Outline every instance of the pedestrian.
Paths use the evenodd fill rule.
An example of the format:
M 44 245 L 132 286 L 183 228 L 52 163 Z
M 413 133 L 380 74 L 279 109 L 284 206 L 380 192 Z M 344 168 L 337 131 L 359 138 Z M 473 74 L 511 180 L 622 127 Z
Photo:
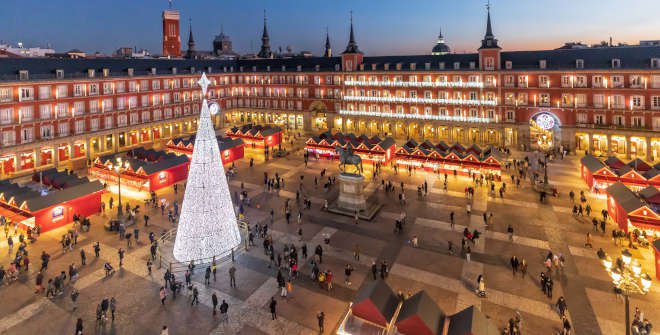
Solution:
M 353 271 L 353 267 L 349 264 L 346 264 L 345 269 L 345 285 L 346 283 L 349 287 L 351 284 L 351 282 L 350 277 Z
M 70 296 L 72 303 L 72 311 L 75 311 L 77 308 L 77 300 L 79 296 L 79 292 L 77 289 L 73 288 L 72 289 Z
M 518 267 L 518 260 L 516 256 L 515 255 L 511 257 L 510 262 L 512 270 L 513 277 L 517 273 Z
M 212 301 L 213 309 L 213 315 L 216 315 L 216 309 L 218 304 L 218 300 L 217 296 L 215 292 L 213 292 L 211 297 Z
M 148 258 L 146 263 L 148 271 L 148 275 L 151 275 L 152 273 L 152 260 L 149 258 Z
M 466 204 L 466 208 L 467 216 L 469 217 L 471 214 L 471 204 L 469 203 Z
M 216 277 L 217 265 L 215 259 L 216 258 L 214 258 L 211 265 L 211 271 L 213 276 L 214 282 L 216 281 Z
M 507 232 L 509 237 L 509 239 L 512 243 L 513 239 L 514 230 L 512 226 L 512 225 L 509 224 L 507 228 Z
M 119 266 L 122 267 L 123 265 L 123 260 L 125 252 L 125 250 L 121 248 L 118 251 L 119 262 Z
M 167 293 L 164 286 L 161 286 L 159 293 L 160 299 L 161 300 L 161 304 L 164 305 L 167 295 Z
M 164 325 L 161 330 L 160 335 L 169 335 L 168 327 L 165 325 Z
M 319 328 L 319 333 L 322 334 L 323 334 L 324 330 L 324 322 L 325 316 L 323 311 L 320 311 L 317 315 L 318 324 Z
M 377 274 L 378 270 L 377 265 L 375 261 L 372 261 L 371 272 L 372 270 L 373 279 L 376 280 L 377 278 Z
M 230 287 L 236 288 L 236 278 L 235 273 L 236 275 L 236 270 L 235 266 L 232 265 L 229 270 L 230 282 Z
M 276 311 L 277 302 L 274 297 L 271 297 L 271 300 L 269 304 L 270 313 L 271 313 L 272 320 L 277 320 Z
M 191 306 L 197 304 L 199 304 L 199 293 L 197 287 L 193 287 L 192 292 L 193 297 L 191 302 Z
M 586 237 L 585 247 L 592 248 L 593 248 L 593 246 L 591 242 L 591 236 L 590 232 L 587 232 Z
M 470 256 L 471 258 L 471 251 L 470 246 L 467 246 L 465 252 L 466 257 L 466 261 L 469 262 L 471 261 Z
M 78 318 L 76 324 L 75 331 L 75 335 L 82 335 L 83 333 L 83 322 L 82 318 Z
M 359 261 L 360 255 L 360 248 L 358 244 L 356 244 L 358 243 L 354 244 L 354 248 L 353 252 L 354 260 Z
M 525 259 L 523 258 L 520 262 L 520 269 L 522 276 L 523 280 L 525 278 L 527 270 L 527 263 Z
M 453 231 L 455 227 L 454 215 L 454 212 L 452 212 L 454 211 L 450 212 L 450 226 Z
M 117 303 L 115 298 L 113 295 L 110 300 L 109 305 L 111 313 L 111 319 L 113 323 L 115 319 L 116 303 L 117 305 Z
M 205 272 L 205 285 L 209 285 L 210 284 L 210 280 L 211 272 L 210 266 L 207 266 Z
M 82 266 L 86 265 L 86 255 L 84 249 L 81 249 L 80 253 L 81 261 Z
M 221 321 L 227 323 L 228 323 L 228 309 L 229 305 L 223 298 L 222 303 L 220 306 L 221 320 Z

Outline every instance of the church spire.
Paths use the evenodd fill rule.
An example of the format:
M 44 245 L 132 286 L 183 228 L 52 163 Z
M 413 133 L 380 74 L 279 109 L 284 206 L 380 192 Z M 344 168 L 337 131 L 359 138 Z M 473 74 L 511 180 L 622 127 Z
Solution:
M 326 26 L 326 37 L 325 46 L 324 57 L 332 57 L 332 53 L 331 44 L 330 44 L 328 28 Z
M 359 49 L 354 36 L 353 21 L 352 10 L 350 13 L 350 31 L 349 40 L 348 44 L 344 53 L 357 53 L 361 54 L 362 53 Z
M 195 56 L 195 43 L 193 35 L 192 26 L 192 19 L 190 19 L 189 22 L 189 30 L 188 45 L 188 49 L 186 54 L 187 58 L 194 58 Z
M 264 9 L 264 23 L 262 36 L 261 41 L 262 39 L 262 45 L 260 51 L 257 56 L 261 58 L 272 58 L 272 54 L 269 43 L 269 37 L 267 29 L 267 21 L 266 12 Z
M 500 48 L 497 44 L 497 38 L 496 40 L 492 31 L 492 27 L 490 13 L 490 3 L 488 2 L 486 6 L 487 10 L 487 23 L 486 32 L 483 40 L 480 49 L 489 48 Z

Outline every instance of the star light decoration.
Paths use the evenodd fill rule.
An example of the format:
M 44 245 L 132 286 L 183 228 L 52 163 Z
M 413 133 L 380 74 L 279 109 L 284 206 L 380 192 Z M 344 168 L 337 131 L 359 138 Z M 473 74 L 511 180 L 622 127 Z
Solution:
M 198 83 L 201 87 L 204 98 L 202 104 L 190 167 L 173 251 L 175 259 L 181 262 L 188 262 L 192 260 L 208 259 L 214 256 L 219 257 L 227 255 L 240 244 L 241 238 L 233 205 L 214 129 L 212 125 L 209 107 L 205 97 L 210 82 L 204 73 Z

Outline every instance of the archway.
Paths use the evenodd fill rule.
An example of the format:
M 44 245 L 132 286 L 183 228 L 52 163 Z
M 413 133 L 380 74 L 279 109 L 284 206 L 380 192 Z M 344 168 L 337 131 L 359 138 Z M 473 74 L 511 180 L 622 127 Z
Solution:
M 530 122 L 530 145 L 532 149 L 547 150 L 557 146 L 561 140 L 560 121 L 555 115 L 549 112 L 539 112 L 531 117 Z
M 325 104 L 321 101 L 315 101 L 310 104 L 309 110 L 312 120 L 312 124 L 314 128 L 319 130 L 328 128 L 327 121 L 327 108 Z

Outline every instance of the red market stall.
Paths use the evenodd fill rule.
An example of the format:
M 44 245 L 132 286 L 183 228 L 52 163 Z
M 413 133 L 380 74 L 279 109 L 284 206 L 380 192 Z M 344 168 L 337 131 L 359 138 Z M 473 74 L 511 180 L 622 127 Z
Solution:
M 442 334 L 446 317 L 444 313 L 432 298 L 425 292 L 425 291 L 421 291 L 413 296 L 405 300 L 402 305 L 395 324 L 398 333 L 405 335 L 431 335 Z
M 648 186 L 660 187 L 660 171 L 657 167 L 653 167 L 640 159 L 636 159 L 626 164 L 616 157 L 609 157 L 603 161 L 591 155 L 585 155 L 581 160 L 580 168 L 582 178 L 593 191 L 598 192 L 608 187 L 616 182 L 620 182 L 634 190 L 640 190 Z
M 233 139 L 241 138 L 249 148 L 273 148 L 281 144 L 283 138 L 283 134 L 281 128 L 274 126 L 265 126 L 248 124 L 241 127 L 234 127 L 226 131 L 226 136 L 227 136 Z
M 399 299 L 385 281 L 381 280 L 376 280 L 365 285 L 360 289 L 351 303 L 348 311 L 340 323 L 338 330 L 338 334 L 385 334 L 393 324 L 396 313 L 401 304 Z
M 592 191 L 600 190 L 604 190 L 618 180 L 618 176 L 602 161 L 591 155 L 586 155 L 580 159 L 580 170 L 582 178 Z M 621 166 L 624 166 L 621 162 Z
M 496 335 L 500 334 L 498 327 L 493 324 L 483 313 L 474 306 L 471 306 L 453 315 L 448 318 L 448 328 L 446 325 L 441 334 L 452 335 Z
M 96 158 L 89 170 L 89 175 L 109 185 L 117 185 L 119 179 L 116 171 L 114 168 L 118 161 L 117 158 L 121 158 L 122 169 L 121 174 L 121 188 L 125 187 L 139 192 L 144 191 L 151 192 L 174 184 L 183 181 L 187 178 L 189 163 L 188 157 L 184 155 L 177 156 L 176 154 L 152 150 L 145 150 L 141 148 L 129 151 L 127 157 L 115 156 L 108 156 Z
M 227 137 L 217 136 L 221 158 L 223 164 L 229 164 L 244 157 L 244 148 L 245 146 L 243 140 L 239 138 L 234 139 Z M 192 158 L 195 136 L 184 139 L 171 139 L 166 145 L 166 151 L 178 155 L 185 155 L 190 159 Z
M 651 186 L 636 193 L 620 182 L 616 182 L 607 188 L 607 207 L 611 217 L 618 224 L 619 228 L 627 232 L 632 229 L 636 229 L 645 231 L 647 236 L 656 236 L 660 235 L 660 192 L 655 187 Z
M 344 149 L 351 148 L 355 154 L 361 157 L 364 162 L 380 163 L 387 164 L 394 158 L 395 148 L 396 147 L 394 139 L 388 136 L 384 139 L 374 136 L 370 138 L 365 135 L 356 136 L 352 133 L 346 134 L 339 132 L 334 135 L 328 132 L 310 138 L 306 142 L 305 151 L 318 158 L 338 159 L 339 157 L 336 151 L 336 147 L 340 147 Z
M 81 178 L 61 172 L 56 174 L 51 174 L 52 180 L 61 180 L 60 187 L 43 183 L 50 188 L 40 191 L 41 185 L 35 183 L 32 188 L 5 181 L 0 182 L 0 214 L 4 215 L 10 220 L 19 222 L 23 228 L 39 226 L 42 232 L 45 232 L 60 227 L 73 221 L 74 214 L 84 216 L 88 216 L 100 212 L 101 204 L 101 196 L 104 190 L 103 185 L 97 181 L 90 181 L 86 178 Z

